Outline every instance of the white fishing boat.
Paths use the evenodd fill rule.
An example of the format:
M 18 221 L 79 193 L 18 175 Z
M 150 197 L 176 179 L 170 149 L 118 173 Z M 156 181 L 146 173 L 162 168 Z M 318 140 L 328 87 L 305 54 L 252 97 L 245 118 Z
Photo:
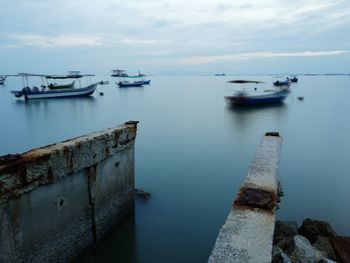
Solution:
M 112 70 L 111 72 L 111 76 L 114 77 L 129 77 L 129 76 L 126 72 L 125 70 L 115 69 L 117 70 Z
M 267 104 L 271 104 L 282 103 L 286 98 L 290 92 L 289 86 L 285 87 L 272 88 L 266 89 L 267 88 L 260 89 L 262 88 L 258 87 L 264 83 L 260 81 L 242 80 L 233 80 L 228 83 L 233 84 L 239 86 L 234 91 L 232 95 L 226 96 L 224 98 L 225 100 L 230 106 L 235 105 L 246 105 Z
M 17 99 L 23 97 L 27 100 L 28 99 L 41 99 L 60 98 L 83 97 L 92 95 L 96 89 L 96 88 L 99 83 L 95 83 L 87 85 L 86 87 L 74 88 L 49 89 L 46 89 L 46 85 L 41 85 L 40 89 L 35 86 L 31 88 L 29 87 L 28 80 L 29 77 L 47 77 L 50 75 L 44 75 L 25 73 L 17 74 L 23 78 L 23 82 L 26 86 L 21 90 L 11 91 Z M 55 78 L 68 78 L 68 76 L 63 76 L 55 75 L 54 79 Z M 90 75 L 79 75 L 79 78 L 86 76 L 94 76 L 89 74 Z

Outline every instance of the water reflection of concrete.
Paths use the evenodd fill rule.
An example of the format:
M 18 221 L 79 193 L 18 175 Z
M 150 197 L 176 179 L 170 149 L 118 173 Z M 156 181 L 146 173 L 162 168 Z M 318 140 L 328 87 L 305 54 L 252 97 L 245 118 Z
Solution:
M 83 254 L 76 260 L 77 263 L 94 262 L 139 262 L 140 260 L 138 255 L 137 238 L 138 240 L 137 234 L 135 217 L 131 217 L 131 218 L 125 221 L 106 237 L 102 242 L 98 243 L 96 247 L 88 250 Z

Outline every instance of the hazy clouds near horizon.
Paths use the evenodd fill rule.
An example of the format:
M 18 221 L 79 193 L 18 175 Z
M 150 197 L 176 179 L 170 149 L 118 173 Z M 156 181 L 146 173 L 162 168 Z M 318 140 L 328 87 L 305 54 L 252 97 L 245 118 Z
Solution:
M 118 67 L 130 70 L 140 70 L 155 73 L 182 73 L 186 72 L 201 73 L 217 72 L 238 73 L 301 72 L 350 72 L 350 2 L 346 0 L 333 1 L 315 0 L 297 0 L 279 1 L 275 0 L 225 1 L 204 0 L 200 1 L 137 0 L 131 1 L 93 0 L 86 1 L 78 0 L 15 0 L 2 3 L 2 13 L 0 27 L 0 53 L 2 60 L 0 73 L 16 73 L 22 71 L 56 73 L 60 73 L 73 69 L 102 73 Z

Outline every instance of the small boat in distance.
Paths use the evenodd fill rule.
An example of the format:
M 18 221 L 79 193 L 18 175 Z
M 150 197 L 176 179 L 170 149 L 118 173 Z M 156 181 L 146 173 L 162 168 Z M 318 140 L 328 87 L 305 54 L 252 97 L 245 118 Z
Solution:
M 271 89 L 258 89 L 258 85 L 260 85 L 265 82 L 258 81 L 246 80 L 234 80 L 227 83 L 239 84 L 240 87 L 234 91 L 233 95 L 223 97 L 227 104 L 231 106 L 236 105 L 247 105 L 268 104 L 272 104 L 279 103 L 283 102 L 290 92 L 289 85 L 288 88 L 284 87 Z M 242 84 L 251 86 L 249 87 L 242 87 Z
M 111 76 L 114 77 L 129 77 L 129 75 L 125 72 L 127 71 L 123 70 L 115 69 L 117 70 L 112 70 L 111 72 Z
M 142 87 L 144 84 L 143 80 L 139 81 L 132 81 L 134 82 L 126 81 L 120 81 L 116 83 L 119 87 L 123 88 L 130 87 Z
M 75 81 L 72 82 L 67 84 L 63 84 L 51 83 L 48 85 L 48 87 L 50 90 L 65 89 L 70 89 L 74 88 Z
M 289 80 L 294 83 L 298 82 L 298 78 L 295 76 L 294 76 Z
M 289 86 L 291 84 L 291 80 L 288 78 L 284 80 L 279 80 L 279 79 L 273 82 L 273 85 L 278 86 Z
M 226 76 L 226 74 L 224 73 L 215 73 L 215 76 Z
M 0 76 L 0 85 L 4 85 L 6 80 L 7 76 Z
M 146 74 L 141 73 L 140 70 L 139 70 L 137 75 L 131 75 L 127 74 L 125 70 L 115 69 L 117 70 L 112 70 L 111 73 L 112 73 L 111 76 L 114 77 L 131 78 L 135 78 L 146 77 Z
M 4 85 L 6 81 L 7 77 L 12 76 L 18 76 L 16 75 L 0 75 L 0 85 Z

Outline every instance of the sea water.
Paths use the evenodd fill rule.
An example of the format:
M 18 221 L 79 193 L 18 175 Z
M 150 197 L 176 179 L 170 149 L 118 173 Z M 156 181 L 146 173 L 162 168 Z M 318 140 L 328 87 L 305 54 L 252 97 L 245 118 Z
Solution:
M 82 256 L 81 261 L 96 262 L 206 262 L 214 244 L 220 228 L 224 223 L 236 194 L 243 180 L 255 151 L 264 133 L 268 131 L 278 131 L 283 138 L 279 177 L 285 193 L 277 213 L 277 219 L 295 221 L 300 223 L 307 217 L 329 221 L 338 234 L 350 236 L 350 175 L 349 171 L 350 157 L 350 102 L 350 76 L 299 76 L 299 82 L 291 85 L 291 93 L 283 104 L 263 107 L 227 107 L 223 97 L 232 91 L 226 80 L 239 79 L 263 80 L 270 88 L 274 79 L 270 76 L 191 76 L 183 77 L 151 76 L 151 85 L 140 88 L 119 88 L 115 83 L 116 79 L 106 76 L 98 76 L 95 81 L 109 80 L 110 84 L 97 87 L 102 96 L 97 91 L 93 96 L 86 98 L 41 100 L 24 102 L 13 98 L 9 91 L 23 88 L 20 79 L 8 78 L 6 86 L 0 86 L 1 131 L 0 142 L 0 154 L 17 153 L 121 124 L 129 120 L 140 120 L 135 148 L 136 174 L 136 185 L 153 194 L 149 200 L 136 199 L 136 216 L 128 220 L 107 237 L 96 249 Z

